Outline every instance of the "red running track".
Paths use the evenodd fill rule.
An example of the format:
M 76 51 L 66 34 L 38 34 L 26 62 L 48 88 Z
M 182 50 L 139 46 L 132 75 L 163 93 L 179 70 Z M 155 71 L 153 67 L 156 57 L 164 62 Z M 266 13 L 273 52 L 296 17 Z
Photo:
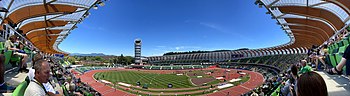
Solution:
M 236 86 L 223 90 L 213 93 L 207 95 L 210 96 L 241 96 L 241 95 L 251 91 L 255 88 L 262 85 L 264 82 L 263 83 L 264 78 L 263 75 L 257 72 L 255 72 L 244 70 L 240 70 L 240 71 L 250 74 L 250 79 L 246 82 L 240 85 Z
M 82 75 L 76 75 L 76 77 L 81 79 L 81 81 L 86 83 L 88 84 L 104 96 L 136 96 L 136 95 L 129 93 L 119 90 L 114 89 L 109 86 L 102 84 L 104 83 L 96 82 L 96 81 L 93 77 L 93 75 L 97 72 L 103 72 L 108 70 L 92 70 L 87 72 L 86 72 Z M 114 69 L 109 69 L 112 70 Z
M 206 95 L 209 96 L 239 96 L 246 93 L 251 91 L 255 88 L 263 84 L 263 75 L 257 72 L 255 72 L 244 70 L 239 70 L 241 71 L 250 74 L 250 79 L 246 82 L 240 85 L 236 86 L 223 90 L 213 93 Z M 111 87 L 104 85 L 103 83 L 97 82 L 96 81 L 93 77 L 93 75 L 97 72 L 102 72 L 110 70 L 119 70 L 117 69 L 109 69 L 107 70 L 93 70 L 86 72 L 82 75 L 76 75 L 77 78 L 81 78 L 81 81 L 84 82 L 88 84 L 104 96 L 136 96 L 136 95 L 119 90 L 117 90 Z

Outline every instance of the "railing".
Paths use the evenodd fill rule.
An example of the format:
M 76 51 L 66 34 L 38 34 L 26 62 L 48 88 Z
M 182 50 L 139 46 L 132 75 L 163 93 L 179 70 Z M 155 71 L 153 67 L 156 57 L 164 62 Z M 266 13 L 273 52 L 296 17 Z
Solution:
M 5 30 L 1 33 L 2 37 L 6 40 L 8 40 L 9 37 L 13 35 L 17 34 L 17 36 L 19 36 L 21 41 L 23 40 L 27 42 L 28 44 L 29 45 L 24 44 L 24 46 L 30 48 L 32 51 L 33 49 L 34 48 L 39 51 L 38 48 L 35 47 L 31 41 L 30 41 L 21 34 L 19 33 L 13 28 L 8 24 L 4 24 L 4 28 Z

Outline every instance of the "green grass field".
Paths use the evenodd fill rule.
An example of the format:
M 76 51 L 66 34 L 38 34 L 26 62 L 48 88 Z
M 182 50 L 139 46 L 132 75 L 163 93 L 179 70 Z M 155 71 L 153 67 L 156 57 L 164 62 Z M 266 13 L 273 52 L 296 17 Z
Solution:
M 193 78 L 197 78 L 193 76 L 189 77 L 186 75 L 182 75 L 178 76 L 175 74 L 164 74 L 150 73 L 142 71 L 105 71 L 107 72 L 103 72 L 95 73 L 94 78 L 101 80 L 101 79 L 109 81 L 114 83 L 117 82 L 121 82 L 134 85 L 135 86 L 137 85 L 136 82 L 141 82 L 141 87 L 127 87 L 133 90 L 129 90 L 124 87 L 120 85 L 114 86 L 115 85 L 106 84 L 109 86 L 115 87 L 120 90 L 139 95 L 149 95 L 149 93 L 141 93 L 144 92 L 150 92 L 151 96 L 159 95 L 160 93 L 171 94 L 177 94 L 177 92 L 191 92 L 193 93 L 187 95 L 183 94 L 179 94 L 178 96 L 198 95 L 202 95 L 210 93 L 219 89 L 215 89 L 216 84 L 217 84 L 223 81 L 215 80 L 211 81 L 206 85 L 211 85 L 211 84 L 215 85 L 213 89 L 210 88 L 210 86 L 204 86 L 200 88 L 199 87 L 192 84 L 189 79 L 192 77 Z M 193 71 L 188 73 L 195 74 L 203 76 L 203 78 L 214 78 L 210 76 L 203 73 L 208 71 Z M 243 80 L 231 83 L 237 86 L 240 84 L 249 80 L 250 76 L 245 76 L 240 78 Z M 192 88 L 190 89 L 177 89 L 175 90 L 167 89 L 167 86 L 169 83 L 173 84 L 173 88 Z M 148 88 L 158 88 L 156 89 L 152 89 L 152 90 L 140 88 L 145 84 L 148 84 Z M 223 88 L 225 89 L 220 89 L 223 90 L 228 88 Z
M 173 84 L 173 88 L 186 88 L 195 87 L 195 85 L 192 85 L 190 81 L 189 82 L 189 77 L 188 77 L 184 75 L 178 76 L 175 74 L 161 74 L 149 73 L 134 71 L 109 71 L 107 72 L 100 72 L 95 74 L 94 77 L 97 79 L 101 79 L 109 81 L 114 83 L 115 82 L 121 82 L 134 85 L 136 86 L 136 82 L 140 82 L 142 87 L 144 84 L 148 84 L 148 88 L 167 88 L 168 83 Z

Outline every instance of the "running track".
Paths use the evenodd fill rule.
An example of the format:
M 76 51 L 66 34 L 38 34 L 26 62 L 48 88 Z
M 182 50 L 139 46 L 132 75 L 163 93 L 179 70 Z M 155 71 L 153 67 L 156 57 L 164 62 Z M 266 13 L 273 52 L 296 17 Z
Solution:
M 209 96 L 239 96 L 246 93 L 263 84 L 263 75 L 257 72 L 255 72 L 244 70 L 240 70 L 251 75 L 250 79 L 246 82 L 240 85 L 236 86 L 223 90 L 213 93 L 206 95 Z M 93 74 L 94 74 L 97 72 L 102 72 L 112 70 L 119 70 L 117 69 L 110 69 L 106 70 L 93 70 L 86 72 L 82 75 L 76 75 L 76 77 L 81 78 L 81 81 L 86 83 L 88 84 L 104 96 L 137 96 L 133 94 L 132 94 L 119 90 L 115 90 L 115 89 L 108 86 L 106 86 L 102 83 L 96 82 L 97 81 L 93 78 Z

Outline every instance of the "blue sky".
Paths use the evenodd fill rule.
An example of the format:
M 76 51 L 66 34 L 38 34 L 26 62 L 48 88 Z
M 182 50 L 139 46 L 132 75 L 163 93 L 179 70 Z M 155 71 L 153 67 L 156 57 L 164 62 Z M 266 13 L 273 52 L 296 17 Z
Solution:
M 91 9 L 89 17 L 85 19 L 82 23 L 78 24 L 78 28 L 72 31 L 70 35 L 59 45 L 59 49 L 72 53 L 102 53 L 110 55 L 118 55 L 122 54 L 130 56 L 134 55 L 134 40 L 138 38 L 142 39 L 142 56 L 156 56 L 161 55 L 166 52 L 202 50 L 218 50 L 223 49 L 232 50 L 240 48 L 252 48 L 250 49 L 269 47 L 287 43 L 289 39 L 280 26 L 276 24 L 277 20 L 271 19 L 271 15 L 265 14 L 268 11 L 253 4 L 255 0 L 108 0 L 105 6 L 97 8 L 97 10 Z

